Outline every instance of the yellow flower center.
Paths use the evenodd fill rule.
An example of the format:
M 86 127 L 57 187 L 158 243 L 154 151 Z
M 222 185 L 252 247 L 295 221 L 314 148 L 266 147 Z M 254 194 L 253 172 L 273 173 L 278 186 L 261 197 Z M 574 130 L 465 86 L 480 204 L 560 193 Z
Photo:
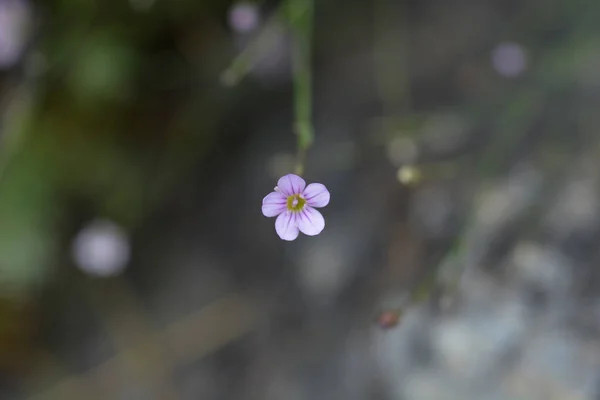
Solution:
M 297 194 L 293 195 L 292 195 L 287 198 L 287 209 L 293 212 L 297 212 L 301 211 L 304 207 L 306 203 L 306 201 L 301 195 Z

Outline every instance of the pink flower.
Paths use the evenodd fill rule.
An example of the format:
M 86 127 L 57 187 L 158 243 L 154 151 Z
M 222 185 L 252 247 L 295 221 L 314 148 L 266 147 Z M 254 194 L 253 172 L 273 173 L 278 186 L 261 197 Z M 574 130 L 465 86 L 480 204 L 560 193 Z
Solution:
M 287 241 L 294 241 L 298 236 L 300 231 L 305 234 L 311 236 L 318 235 L 324 229 L 325 223 L 323 216 L 315 208 L 325 207 L 330 202 L 330 193 L 324 185 L 319 183 L 312 183 L 307 186 L 305 181 L 300 176 L 289 174 L 280 178 L 273 192 L 267 195 L 262 201 L 262 213 L 267 217 L 277 217 L 275 224 L 276 231 L 280 238 Z

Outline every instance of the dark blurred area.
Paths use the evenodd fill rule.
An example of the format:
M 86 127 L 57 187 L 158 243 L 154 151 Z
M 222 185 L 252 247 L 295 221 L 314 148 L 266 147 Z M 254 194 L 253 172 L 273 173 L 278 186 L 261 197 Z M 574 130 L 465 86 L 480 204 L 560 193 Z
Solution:
M 590 0 L 426 0 L 314 0 L 312 108 L 316 138 L 306 157 L 305 180 L 324 183 L 331 191 L 331 204 L 323 210 L 327 228 L 319 235 L 285 243 L 276 236 L 273 221 L 261 215 L 260 202 L 281 176 L 293 170 L 296 147 L 290 31 L 285 19 L 274 17 L 287 1 L 153 0 L 0 0 L 0 399 L 44 399 L 434 400 L 549 400 L 600 399 L 600 3 Z

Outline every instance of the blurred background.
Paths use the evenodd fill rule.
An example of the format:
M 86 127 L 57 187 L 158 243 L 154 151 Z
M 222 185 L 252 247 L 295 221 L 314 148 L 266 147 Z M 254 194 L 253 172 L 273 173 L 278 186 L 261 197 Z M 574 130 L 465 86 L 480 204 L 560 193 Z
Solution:
M 321 235 L 283 243 L 274 232 L 274 220 L 263 217 L 259 207 L 280 176 L 293 170 L 296 147 L 294 107 L 299 98 L 292 61 L 294 28 L 279 10 L 298 0 L 243 2 L 212 0 L 0 0 L 0 399 L 185 399 L 504 400 L 600 399 L 600 4 L 592 0 L 314 0 L 312 39 L 312 113 L 316 139 L 307 154 L 304 178 L 326 184 L 333 198 L 323 213 L 328 224 Z

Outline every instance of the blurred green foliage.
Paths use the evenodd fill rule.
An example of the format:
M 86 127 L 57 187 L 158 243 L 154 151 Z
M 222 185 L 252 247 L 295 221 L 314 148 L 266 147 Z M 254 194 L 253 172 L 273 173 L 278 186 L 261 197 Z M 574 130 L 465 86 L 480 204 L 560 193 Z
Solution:
M 35 73 L 26 74 L 16 87 L 5 94 L 10 105 L 5 111 L 0 147 L 0 338 L 6 343 L 28 336 L 22 333 L 29 330 L 30 309 L 25 307 L 40 287 L 60 269 L 69 227 L 92 215 L 112 219 L 133 230 L 212 148 L 219 119 L 226 114 L 227 102 L 219 78 L 230 64 L 238 79 L 252 64 L 246 57 L 238 64 L 224 16 L 232 1 L 211 0 L 52 0 L 35 2 L 36 18 L 31 52 L 39 63 Z M 533 0 L 516 13 L 510 23 L 498 27 L 492 42 L 482 41 L 471 54 L 463 55 L 474 67 L 465 74 L 473 88 L 451 87 L 458 94 L 448 111 L 466 117 L 470 131 L 492 132 L 487 142 L 475 152 L 454 161 L 465 170 L 478 166 L 475 173 L 483 179 L 501 175 L 512 161 L 505 158 L 519 148 L 534 125 L 546 123 L 547 130 L 564 132 L 571 105 L 567 94 L 598 83 L 600 34 L 597 27 L 600 8 L 588 0 L 577 0 L 572 2 Z M 403 65 L 385 65 L 377 69 L 390 75 L 378 77 L 382 98 L 387 87 L 389 98 L 383 108 L 394 115 L 385 115 L 381 130 L 384 143 L 400 136 L 418 141 L 432 110 L 428 103 L 415 110 L 407 98 L 411 92 L 410 63 L 391 53 L 397 44 L 393 35 L 375 61 L 383 65 L 394 59 Z M 299 157 L 302 166 L 303 153 L 312 143 L 312 76 L 310 62 L 314 4 L 312 0 L 290 0 L 287 16 L 295 42 L 293 58 Z M 523 77 L 509 82 L 490 73 L 487 49 L 498 40 L 515 40 L 531 50 L 529 70 Z M 558 137 L 544 148 L 554 149 L 553 168 L 564 161 L 565 135 Z M 459 259 L 465 244 L 458 238 L 450 255 Z M 380 7 L 387 24 L 394 24 L 393 14 Z M 375 27 L 381 34 L 392 28 L 374 21 Z M 19 358 L 7 353 L 0 347 L 0 360 Z M 423 291 L 416 290 L 418 295 L 429 293 L 430 274 Z M 433 84 L 446 84 L 446 74 Z M 441 43 L 452 38 L 436 37 Z M 414 56 L 404 47 L 407 57 Z
M 5 112 L 0 147 L 0 338 L 8 345 L 28 336 L 16 327 L 31 320 L 30 313 L 8 312 L 30 302 L 43 287 L 43 283 L 60 271 L 60 263 L 69 250 L 64 248 L 71 226 L 83 218 L 95 216 L 114 220 L 133 230 L 148 212 L 156 207 L 175 185 L 183 179 L 187 170 L 207 153 L 215 136 L 215 126 L 223 109 L 218 77 L 232 53 L 223 17 L 231 2 L 180 0 L 148 2 L 141 1 L 54 0 L 35 3 L 31 51 L 24 61 L 24 70 L 35 61 L 37 66 L 4 95 L 10 105 Z M 19 359 L 0 347 L 0 361 Z

